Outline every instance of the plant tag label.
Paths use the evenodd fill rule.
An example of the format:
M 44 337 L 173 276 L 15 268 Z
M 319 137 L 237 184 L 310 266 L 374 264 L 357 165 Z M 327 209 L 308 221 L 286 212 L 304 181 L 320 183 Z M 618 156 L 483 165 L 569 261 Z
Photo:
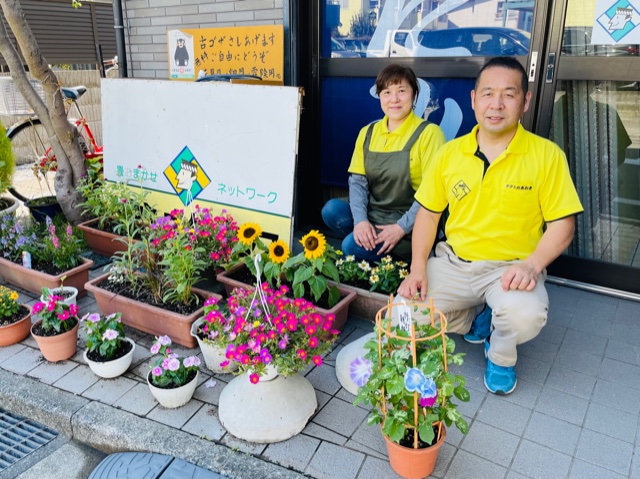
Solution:
M 398 306 L 398 322 L 399 328 L 407 332 L 411 332 L 411 327 L 412 321 L 410 307 L 405 304 Z
M 32 268 L 31 260 L 31 256 L 29 252 L 27 251 L 23 251 L 22 254 L 22 263 L 23 267 L 30 269 Z

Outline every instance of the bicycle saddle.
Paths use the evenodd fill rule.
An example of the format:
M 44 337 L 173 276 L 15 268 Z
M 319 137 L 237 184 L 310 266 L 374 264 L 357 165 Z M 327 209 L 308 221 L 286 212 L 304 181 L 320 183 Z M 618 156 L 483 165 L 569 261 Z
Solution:
M 76 101 L 88 90 L 85 86 L 78 86 L 76 87 L 67 87 L 69 88 L 62 87 L 61 90 L 64 97 L 68 99 Z

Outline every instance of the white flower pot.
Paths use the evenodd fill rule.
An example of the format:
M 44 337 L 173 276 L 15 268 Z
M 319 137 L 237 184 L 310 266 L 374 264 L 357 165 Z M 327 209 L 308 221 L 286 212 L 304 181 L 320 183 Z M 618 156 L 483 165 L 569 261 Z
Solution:
M 181 387 L 169 389 L 158 388 L 151 383 L 149 379 L 151 372 L 147 375 L 147 382 L 152 393 L 156 400 L 165 408 L 177 408 L 189 402 L 194 393 L 198 383 L 199 371 L 198 371 L 194 379 Z
M 135 342 L 128 338 L 123 338 L 132 345 L 131 350 L 125 355 L 119 358 L 110 361 L 98 362 L 90 360 L 87 355 L 87 349 L 84 353 L 84 359 L 95 374 L 103 378 L 115 378 L 125 373 L 128 369 L 132 362 L 135 348 Z
M 272 380 L 276 378 L 279 374 L 276 367 L 272 364 L 270 364 L 266 366 L 266 368 L 265 373 L 260 377 L 259 382 L 271 381 Z M 250 383 L 250 374 L 245 374 L 242 376 L 246 376 L 247 379 Z
M 192 324 L 191 330 L 191 334 L 197 341 L 202 352 L 206 367 L 214 373 L 232 373 L 238 369 L 237 363 L 230 361 L 228 366 L 225 369 L 220 366 L 221 363 L 227 360 L 225 354 L 226 350 L 220 346 L 204 341 L 197 335 L 197 331 L 204 321 L 204 318 L 200 318 Z
M 73 293 L 70 297 L 64 299 L 62 303 L 69 305 L 76 305 L 76 299 L 78 295 L 78 290 L 74 287 L 66 286 L 62 286 L 64 287 L 51 288 L 50 291 L 52 295 L 56 295 L 58 293 L 62 290 Z M 45 299 L 43 295 L 40 296 L 40 301 L 44 303 Z

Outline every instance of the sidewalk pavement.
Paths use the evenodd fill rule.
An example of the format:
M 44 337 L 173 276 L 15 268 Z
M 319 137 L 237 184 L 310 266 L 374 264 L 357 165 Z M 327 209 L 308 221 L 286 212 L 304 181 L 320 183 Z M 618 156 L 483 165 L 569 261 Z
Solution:
M 472 400 L 459 406 L 470 425 L 467 437 L 450 427 L 432 478 L 585 479 L 640 478 L 640 303 L 549 284 L 551 307 L 548 324 L 537 338 L 519 348 L 518 387 L 514 393 L 503 398 L 488 393 L 482 383 L 485 364 L 482 346 L 470 345 L 454 334 L 457 349 L 467 353 L 461 372 L 467 378 Z M 123 451 L 147 451 L 175 456 L 230 478 L 291 478 L 346 479 L 397 478 L 388 463 L 384 441 L 377 427 L 367 425 L 367 410 L 352 404 L 354 397 L 339 386 L 335 374 L 335 356 L 342 346 L 370 331 L 373 323 L 352 317 L 339 337 L 339 343 L 320 368 L 313 368 L 304 373 L 316 390 L 318 409 L 301 434 L 277 444 L 253 444 L 237 439 L 225 431 L 216 416 L 219 394 L 232 375 L 209 375 L 204 367 L 193 399 L 183 407 L 171 410 L 160 407 L 150 394 L 145 378 L 148 371 L 152 336 L 127 327 L 127 335 L 137 342 L 133 365 L 123 377 L 108 380 L 95 377 L 82 358 L 85 339 L 80 333 L 78 353 L 70 360 L 54 364 L 44 361 L 32 337 L 15 346 L 0 348 L 0 408 L 31 418 L 57 431 L 65 437 L 107 453 Z M 79 301 L 81 314 L 98 310 L 90 295 Z M 0 477 L 15 477 L 22 460 L 0 473 Z M 21 301 L 34 304 L 36 296 L 20 290 Z M 72 450 L 66 460 L 73 462 Z M 91 272 L 94 278 L 101 270 Z

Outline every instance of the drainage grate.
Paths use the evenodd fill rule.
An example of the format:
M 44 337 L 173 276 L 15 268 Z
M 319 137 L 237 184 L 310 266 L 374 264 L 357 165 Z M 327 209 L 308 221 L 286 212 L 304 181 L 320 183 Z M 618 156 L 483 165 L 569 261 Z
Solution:
M 0 408 L 0 471 L 4 470 L 21 459 L 49 442 L 56 437 L 58 433 L 38 423 L 14 414 L 8 412 Z

